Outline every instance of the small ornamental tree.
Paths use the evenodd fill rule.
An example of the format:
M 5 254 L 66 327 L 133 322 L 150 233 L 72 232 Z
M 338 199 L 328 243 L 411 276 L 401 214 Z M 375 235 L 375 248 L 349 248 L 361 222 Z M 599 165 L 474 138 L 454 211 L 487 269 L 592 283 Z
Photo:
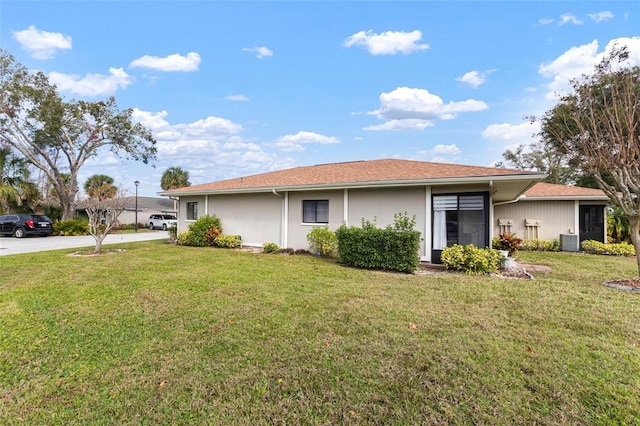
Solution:
M 90 234 L 96 241 L 94 252 L 101 253 L 103 241 L 110 232 L 118 223 L 117 219 L 126 206 L 126 197 L 118 190 L 113 197 L 100 197 L 97 195 L 85 198 L 79 202 L 79 206 L 84 209 L 89 219 L 88 225 Z

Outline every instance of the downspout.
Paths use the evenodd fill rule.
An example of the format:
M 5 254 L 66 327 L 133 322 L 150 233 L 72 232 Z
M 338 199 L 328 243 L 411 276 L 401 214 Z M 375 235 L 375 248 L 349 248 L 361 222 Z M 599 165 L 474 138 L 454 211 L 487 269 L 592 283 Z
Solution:
M 526 197 L 525 195 L 520 195 L 515 199 L 501 202 L 495 203 L 494 202 L 493 206 L 496 206 L 508 204 L 515 203 L 519 201 L 523 198 L 527 198 Z
M 278 193 L 276 189 L 274 188 L 273 187 L 272 192 L 273 194 L 281 198 L 283 198 L 282 194 Z

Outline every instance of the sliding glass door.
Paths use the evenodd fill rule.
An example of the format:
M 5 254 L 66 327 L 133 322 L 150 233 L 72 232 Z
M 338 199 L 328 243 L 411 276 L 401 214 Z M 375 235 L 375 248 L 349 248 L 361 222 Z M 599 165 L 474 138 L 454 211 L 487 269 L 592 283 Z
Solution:
M 433 226 L 432 263 L 440 263 L 440 254 L 444 248 L 457 244 L 471 244 L 482 248 L 488 246 L 489 235 L 488 230 L 488 193 L 434 195 L 432 200 L 433 212 Z

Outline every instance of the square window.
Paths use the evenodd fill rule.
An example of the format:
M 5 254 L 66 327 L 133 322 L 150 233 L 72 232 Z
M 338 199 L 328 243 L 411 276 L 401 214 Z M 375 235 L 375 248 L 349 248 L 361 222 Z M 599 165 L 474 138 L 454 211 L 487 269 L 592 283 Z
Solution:
M 196 202 L 187 202 L 186 207 L 187 205 L 187 220 L 197 220 L 198 218 L 198 203 Z
M 329 220 L 329 200 L 303 200 L 303 223 L 317 223 L 328 224 Z

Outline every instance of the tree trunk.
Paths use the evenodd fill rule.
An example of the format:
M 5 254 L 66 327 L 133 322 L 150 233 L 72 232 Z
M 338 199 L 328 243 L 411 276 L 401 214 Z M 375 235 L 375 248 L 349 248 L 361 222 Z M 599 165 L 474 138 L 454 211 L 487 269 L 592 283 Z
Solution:
M 95 236 L 96 243 L 95 245 L 94 252 L 98 254 L 101 253 L 102 244 L 104 239 L 104 237 Z
M 633 217 L 629 217 L 629 221 L 631 226 L 631 240 L 636 252 L 636 257 L 639 279 L 640 277 L 640 215 Z

